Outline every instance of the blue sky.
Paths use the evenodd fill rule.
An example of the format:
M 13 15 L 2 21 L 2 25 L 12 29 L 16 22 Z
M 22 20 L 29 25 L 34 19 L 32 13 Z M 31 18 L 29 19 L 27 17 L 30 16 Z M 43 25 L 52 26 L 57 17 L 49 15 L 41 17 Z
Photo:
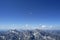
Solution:
M 34 25 L 39 24 L 52 25 L 56 25 L 54 24 L 59 25 L 60 25 L 60 1 L 58 0 L 0 0 L 0 25 L 6 25 L 10 24 L 8 25 L 13 24 L 21 24 L 26 25 L 24 24 Z

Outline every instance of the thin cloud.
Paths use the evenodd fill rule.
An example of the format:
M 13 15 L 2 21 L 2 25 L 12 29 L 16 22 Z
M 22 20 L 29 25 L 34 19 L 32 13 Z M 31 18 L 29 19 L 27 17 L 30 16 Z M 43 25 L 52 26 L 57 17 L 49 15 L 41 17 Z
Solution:
M 28 15 L 32 15 L 34 13 L 31 12 L 23 14 L 27 16 Z
M 54 30 L 57 29 L 55 30 L 60 29 L 60 27 L 58 26 L 54 26 L 50 25 L 50 26 L 40 24 L 36 26 L 29 25 L 29 24 L 22 25 L 18 25 L 12 24 L 14 25 L 3 25 L 5 26 L 1 25 L 0 28 L 1 30 L 5 30 L 14 29 L 26 29 L 24 30 L 29 29 L 29 30 L 34 29 L 44 29 L 42 30 L 46 29 L 50 30 Z

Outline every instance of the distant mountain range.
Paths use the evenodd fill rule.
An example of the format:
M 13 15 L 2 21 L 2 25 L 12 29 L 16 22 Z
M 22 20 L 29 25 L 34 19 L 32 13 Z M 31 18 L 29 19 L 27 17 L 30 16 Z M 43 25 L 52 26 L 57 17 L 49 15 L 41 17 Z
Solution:
M 15 30 L 17 29 L 13 30 L 3 31 L 0 31 L 0 40 L 60 40 L 60 30 L 41 30 L 37 29 L 31 30 Z

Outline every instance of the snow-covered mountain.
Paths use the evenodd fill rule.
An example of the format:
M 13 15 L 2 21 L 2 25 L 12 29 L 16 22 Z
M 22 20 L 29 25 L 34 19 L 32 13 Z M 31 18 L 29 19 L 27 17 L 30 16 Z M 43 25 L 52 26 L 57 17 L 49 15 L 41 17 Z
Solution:
M 37 29 L 33 30 L 18 30 L 14 29 L 16 30 L 10 30 L 3 32 L 1 30 L 0 35 L 0 40 L 60 40 L 60 31 L 52 30 L 47 30 L 49 31 L 45 30 L 41 30 Z

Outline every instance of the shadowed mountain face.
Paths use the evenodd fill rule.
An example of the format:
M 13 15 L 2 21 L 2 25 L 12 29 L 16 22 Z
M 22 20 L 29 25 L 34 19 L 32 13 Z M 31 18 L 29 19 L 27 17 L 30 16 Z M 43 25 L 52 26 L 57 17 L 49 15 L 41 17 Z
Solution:
M 10 30 L 3 32 L 5 31 L 0 31 L 0 40 L 60 40 L 60 31 L 58 30 L 40 30 L 37 29 L 33 30 Z

